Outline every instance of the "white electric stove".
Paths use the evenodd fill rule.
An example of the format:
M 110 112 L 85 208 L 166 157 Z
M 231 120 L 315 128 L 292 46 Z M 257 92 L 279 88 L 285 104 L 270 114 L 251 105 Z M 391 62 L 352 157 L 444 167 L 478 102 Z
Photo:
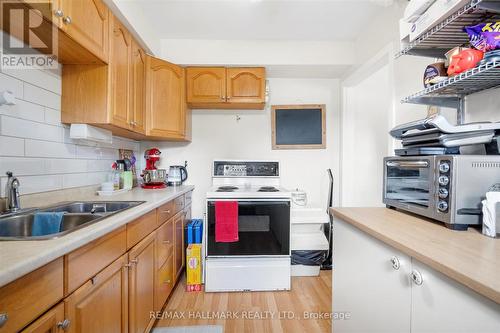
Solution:
M 223 161 L 214 161 L 213 168 L 212 183 L 213 187 L 207 192 L 206 226 L 204 232 L 205 274 L 205 291 L 210 292 L 277 290 L 290 290 L 291 267 L 290 252 L 290 208 L 291 192 L 281 187 L 279 175 L 279 162 L 261 161 L 245 161 L 225 160 Z M 238 241 L 229 243 L 215 242 L 215 205 L 216 201 L 233 201 L 238 203 Z

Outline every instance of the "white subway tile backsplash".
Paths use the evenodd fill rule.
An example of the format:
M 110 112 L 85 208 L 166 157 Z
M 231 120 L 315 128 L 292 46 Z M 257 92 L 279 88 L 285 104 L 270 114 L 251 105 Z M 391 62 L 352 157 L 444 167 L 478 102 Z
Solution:
M 54 109 L 61 110 L 61 96 L 52 92 L 28 83 L 24 83 L 24 100 L 34 103 L 38 104 Z
M 93 185 L 99 184 L 107 180 L 112 162 L 118 158 L 118 148 L 130 149 L 136 152 L 140 151 L 139 142 L 123 138 L 113 137 L 113 144 L 92 146 L 69 139 L 69 126 L 61 124 L 61 76 L 59 71 L 33 70 L 0 70 L 0 91 L 12 90 L 16 97 L 16 105 L 10 106 L 0 106 L 0 197 L 5 196 L 5 171 L 12 171 L 19 179 L 21 183 L 21 194 L 28 194 L 74 187 Z
M 61 125 L 61 111 L 53 109 L 48 108 L 44 108 L 44 121 L 49 124 L 56 125 Z
M 4 91 L 7 90 L 13 92 L 16 98 L 23 98 L 23 82 L 14 78 L 1 73 L 0 74 L 0 91 Z
M 26 139 L 25 146 L 25 155 L 32 157 L 60 158 L 75 158 L 76 154 L 76 146 L 72 144 L 59 143 L 55 142 L 41 141 Z
M 112 161 L 108 160 L 87 160 L 86 163 L 87 166 L 86 169 L 87 172 L 103 172 L 107 171 L 107 172 L 111 171 L 111 169 Z
M 58 126 L 48 125 L 17 118 L 6 116 L 0 116 L 0 134 L 8 136 L 18 137 L 34 139 L 61 142 L 63 137 L 63 128 Z
M 40 176 L 22 176 L 18 177 L 20 184 L 20 195 L 27 194 L 36 193 L 61 189 L 63 188 L 62 186 L 63 182 L 62 175 L 44 175 Z M 0 179 L 1 187 L 1 196 L 5 196 L 6 177 L 4 177 Z
M 103 172 L 98 173 L 85 173 L 67 174 L 63 175 L 63 188 L 79 187 L 92 185 L 99 184 L 107 180 L 107 173 Z
M 24 139 L 2 136 L 0 134 L 0 156 L 24 156 L 25 152 L 25 141 Z
M 50 91 L 59 95 L 61 95 L 61 77 L 47 70 L 42 70 L 34 69 L 30 70 L 20 69 L 2 69 L 2 73 L 39 87 Z
M 115 160 L 119 157 L 118 154 L 118 150 L 113 148 L 92 147 L 90 146 L 76 146 L 76 157 L 84 159 L 100 159 Z
M 43 122 L 45 118 L 44 107 L 39 105 L 24 101 L 20 99 L 16 99 L 16 105 L 4 105 L 0 106 L 0 115 L 7 115 L 13 117 L 39 122 Z

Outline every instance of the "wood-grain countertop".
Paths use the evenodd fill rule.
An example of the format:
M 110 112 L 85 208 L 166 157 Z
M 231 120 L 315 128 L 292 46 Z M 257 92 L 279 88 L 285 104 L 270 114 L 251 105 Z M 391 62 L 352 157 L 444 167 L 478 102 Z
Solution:
M 409 214 L 385 208 L 331 208 L 330 212 L 336 218 L 349 223 L 370 235 L 420 261 L 451 278 L 496 302 L 500 304 L 500 239 L 495 239 L 484 236 L 478 230 L 471 228 L 467 231 L 455 231 L 448 229 L 442 224 Z

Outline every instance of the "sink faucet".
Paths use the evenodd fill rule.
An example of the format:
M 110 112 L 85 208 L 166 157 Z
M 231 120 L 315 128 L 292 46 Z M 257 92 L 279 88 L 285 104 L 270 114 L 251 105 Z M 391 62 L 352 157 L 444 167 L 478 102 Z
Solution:
M 5 173 L 8 177 L 8 178 L 6 186 L 7 204 L 7 211 L 10 212 L 15 212 L 21 209 L 21 207 L 19 197 L 19 190 L 20 184 L 19 180 L 15 177 L 11 171 L 9 171 Z

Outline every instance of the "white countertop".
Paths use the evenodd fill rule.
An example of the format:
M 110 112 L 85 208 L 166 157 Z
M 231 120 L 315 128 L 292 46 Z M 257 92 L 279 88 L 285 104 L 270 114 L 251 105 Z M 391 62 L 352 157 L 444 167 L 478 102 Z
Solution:
M 120 227 L 180 195 L 193 190 L 195 186 L 179 186 L 156 190 L 146 190 L 137 188 L 122 194 L 111 196 L 101 196 L 93 195 L 82 198 L 68 198 L 67 201 L 87 200 L 91 201 L 145 201 L 144 203 L 117 214 L 111 216 L 87 227 L 78 230 L 56 239 L 33 241 L 0 241 L 0 287 L 88 243 Z

